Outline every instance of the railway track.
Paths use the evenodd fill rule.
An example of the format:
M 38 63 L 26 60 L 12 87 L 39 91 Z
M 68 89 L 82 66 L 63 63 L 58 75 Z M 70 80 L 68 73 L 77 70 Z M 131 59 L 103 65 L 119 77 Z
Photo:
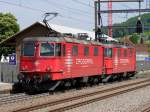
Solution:
M 12 112 L 27 112 L 40 109 L 44 108 L 48 108 L 48 111 L 51 112 L 60 112 L 74 108 L 81 106 L 98 101 L 108 98 L 118 95 L 128 92 L 138 89 L 148 86 L 150 86 L 150 79 L 146 79 L 146 80 L 136 82 L 128 84 L 125 84 L 121 86 L 111 88 L 103 90 L 95 91 L 94 91 L 90 93 L 86 93 L 81 95 L 75 96 L 70 97 L 54 101 L 47 102 L 39 105 L 34 105 L 33 107 L 33 105 L 29 107 L 17 109 Z
M 17 102 L 22 101 L 33 99 L 40 98 L 40 97 L 49 96 L 49 93 L 45 93 L 37 95 L 29 95 L 22 93 L 19 94 L 11 95 L 0 96 L 0 105 L 3 105 Z
M 150 106 L 146 106 L 141 112 L 150 112 Z
M 21 101 L 25 101 L 26 99 L 26 101 L 32 99 L 40 98 L 41 97 L 45 97 L 51 95 L 48 93 L 44 93 L 36 95 L 28 95 L 24 93 L 21 93 L 17 94 L 6 94 L 8 95 L 4 94 L 0 94 L 0 105 L 4 105 L 13 103 Z M 114 82 L 114 84 L 117 83 L 119 82 Z
M 144 112 L 150 112 L 150 107 L 147 108 L 141 111 Z

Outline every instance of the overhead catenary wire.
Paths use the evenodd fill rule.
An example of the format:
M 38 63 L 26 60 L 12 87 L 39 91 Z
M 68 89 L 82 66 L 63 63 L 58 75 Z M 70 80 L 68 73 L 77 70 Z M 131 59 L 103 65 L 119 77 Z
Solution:
M 90 4 L 91 3 L 88 4 L 84 2 L 82 2 L 79 0 L 71 0 L 79 4 L 89 7 L 93 8 L 95 7 Z
M 79 9 L 68 6 L 65 5 L 60 3 L 61 2 L 57 2 L 46 0 L 44 0 L 42 1 L 46 2 L 52 6 L 53 7 L 57 7 L 59 9 L 67 11 L 78 14 L 78 15 L 81 14 L 83 14 L 79 16 L 82 16 L 83 15 L 91 17 L 91 13 L 90 15 L 89 12 L 84 10 Z M 51 4 L 52 4 L 53 5 L 51 5 Z
M 77 21 L 81 23 L 81 21 L 85 22 L 85 20 L 80 20 L 82 19 L 72 17 L 70 16 L 66 16 L 59 14 L 58 16 L 68 19 L 72 20 L 72 19 Z M 94 24 L 94 21 L 93 23 L 89 21 L 86 21 L 86 23 L 90 25 Z
M 46 13 L 46 11 L 39 9 L 26 6 L 19 3 L 19 4 L 5 1 L 2 1 L 0 0 L 0 3 L 2 3 L 10 5 L 19 7 L 30 10 L 38 12 L 37 11 L 44 13 Z
M 18 7 L 22 8 L 33 11 L 44 13 L 48 12 L 48 11 L 35 8 L 34 8 L 20 4 L 8 2 L 6 1 L 2 1 L 0 0 L 0 3 L 8 4 L 9 5 Z M 61 14 L 57 15 L 65 19 L 68 19 L 80 22 L 81 24 L 82 22 L 80 21 L 84 21 L 84 23 L 92 24 L 94 23 L 91 23 L 88 21 L 83 20 L 78 18 L 72 17 L 68 17 L 64 15 Z

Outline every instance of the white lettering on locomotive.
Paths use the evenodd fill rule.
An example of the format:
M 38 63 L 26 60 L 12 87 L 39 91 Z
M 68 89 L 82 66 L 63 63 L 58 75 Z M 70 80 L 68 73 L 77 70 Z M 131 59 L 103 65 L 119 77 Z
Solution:
M 127 59 L 120 59 L 120 63 L 123 64 L 128 64 L 129 62 L 129 60 Z
M 76 64 L 82 64 L 80 65 L 89 64 L 93 64 L 93 60 L 91 59 L 76 59 Z

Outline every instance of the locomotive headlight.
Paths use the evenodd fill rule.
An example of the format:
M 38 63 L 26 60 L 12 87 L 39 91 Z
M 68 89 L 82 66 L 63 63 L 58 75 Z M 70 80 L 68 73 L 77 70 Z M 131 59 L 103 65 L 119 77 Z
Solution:
M 23 71 L 25 71 L 29 68 L 27 66 L 23 66 L 21 69 Z
M 37 61 L 35 61 L 34 64 L 36 66 L 38 66 L 40 63 Z

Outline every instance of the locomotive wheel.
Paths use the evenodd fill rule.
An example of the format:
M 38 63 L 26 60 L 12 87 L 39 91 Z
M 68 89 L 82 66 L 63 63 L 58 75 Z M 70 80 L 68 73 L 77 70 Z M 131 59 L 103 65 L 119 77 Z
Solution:
M 73 80 L 72 78 L 71 85 L 73 88 L 77 86 L 76 85 L 77 82 L 74 78 Z
M 98 85 L 100 81 L 100 78 L 98 77 L 90 77 L 88 83 L 89 83 L 91 87 L 95 85 Z
M 27 84 L 26 91 L 28 94 L 35 94 L 43 92 L 48 92 L 46 91 L 53 92 L 55 89 L 56 91 L 56 88 L 60 85 L 61 81 L 48 81 L 39 83 L 36 81 L 31 81 Z

